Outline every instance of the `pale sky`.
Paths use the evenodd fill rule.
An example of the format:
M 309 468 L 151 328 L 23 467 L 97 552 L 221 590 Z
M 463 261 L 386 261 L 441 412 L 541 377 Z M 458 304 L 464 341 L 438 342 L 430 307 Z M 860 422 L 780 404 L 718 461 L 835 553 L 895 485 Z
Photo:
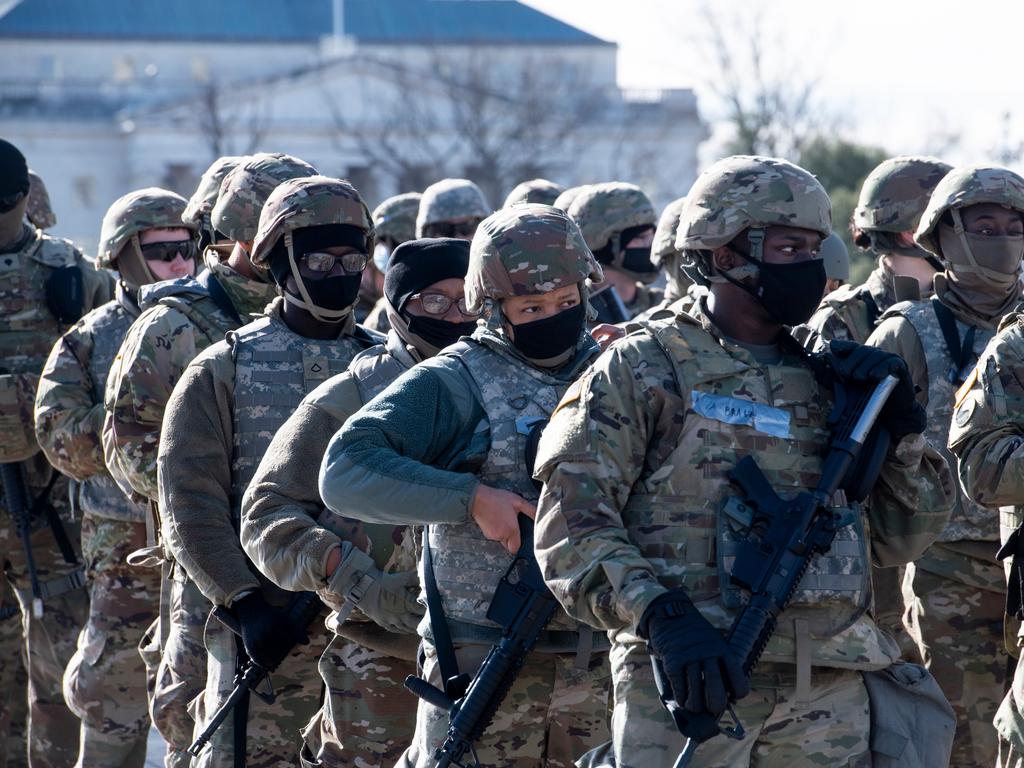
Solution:
M 938 152 L 949 134 L 961 136 L 960 147 L 946 151 L 945 158 L 954 163 L 992 162 L 1007 133 L 1013 147 L 1024 141 L 1024 2 L 1017 0 L 858 0 L 849 3 L 831 0 L 545 0 L 522 0 L 529 5 L 619 45 L 619 81 L 624 88 L 696 87 L 705 119 L 713 123 L 718 108 L 704 87 L 699 47 L 707 38 L 697 14 L 703 6 L 727 16 L 761 13 L 768 58 L 816 78 L 828 108 L 841 114 L 839 133 L 845 137 L 882 146 L 891 153 Z M 1008 133 L 1003 116 L 1011 112 Z

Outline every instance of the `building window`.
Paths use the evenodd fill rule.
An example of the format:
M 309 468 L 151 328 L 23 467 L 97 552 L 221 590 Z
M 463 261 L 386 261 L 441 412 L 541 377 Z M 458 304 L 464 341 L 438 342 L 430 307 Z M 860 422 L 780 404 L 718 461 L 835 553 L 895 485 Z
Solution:
M 78 176 L 73 178 L 72 183 L 73 194 L 77 204 L 83 207 L 92 208 L 95 204 L 95 178 L 92 176 Z

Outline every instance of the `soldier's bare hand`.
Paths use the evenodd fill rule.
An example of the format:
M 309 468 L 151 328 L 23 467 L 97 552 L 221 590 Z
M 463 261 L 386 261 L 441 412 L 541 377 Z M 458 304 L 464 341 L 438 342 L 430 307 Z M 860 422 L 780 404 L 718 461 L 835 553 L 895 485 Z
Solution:
M 595 326 L 591 331 L 592 336 L 598 344 L 603 352 L 612 342 L 625 336 L 625 330 L 617 325 L 602 323 Z
M 537 508 L 530 502 L 515 493 L 480 484 L 475 494 L 470 512 L 472 517 L 488 540 L 499 542 L 511 553 L 517 552 L 521 543 L 518 515 L 522 514 L 534 520 Z

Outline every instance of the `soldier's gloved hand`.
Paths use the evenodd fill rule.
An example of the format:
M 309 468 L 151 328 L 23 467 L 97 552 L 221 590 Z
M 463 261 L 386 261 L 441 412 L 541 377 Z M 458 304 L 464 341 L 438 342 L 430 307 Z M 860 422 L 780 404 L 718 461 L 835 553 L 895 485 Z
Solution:
M 260 591 L 256 590 L 234 601 L 230 611 L 239 622 L 244 647 L 251 660 L 266 670 L 274 671 L 296 645 L 309 643 L 304 627 L 294 626 L 289 620 L 286 612 L 269 604 Z
M 867 346 L 844 340 L 832 340 L 828 345 L 835 369 L 839 375 L 851 381 L 871 384 L 879 382 L 888 375 L 894 375 L 898 380 L 879 416 L 879 424 L 886 428 L 895 443 L 908 434 L 917 434 L 923 432 L 928 424 L 925 410 L 916 399 L 913 382 L 903 357 L 875 347 Z
M 649 652 L 659 660 L 671 685 L 673 697 L 679 706 L 691 713 L 709 713 L 718 719 L 731 701 L 739 700 L 749 693 L 749 682 L 742 668 L 742 662 L 729 647 L 723 635 L 704 618 L 681 588 L 659 596 L 649 605 L 638 626 L 638 633 L 647 641 Z
M 413 635 L 425 609 L 417 602 L 419 591 L 418 575 L 414 570 L 395 573 L 383 573 L 370 556 L 353 546 L 329 579 L 328 590 L 351 601 L 369 618 L 388 631 Z

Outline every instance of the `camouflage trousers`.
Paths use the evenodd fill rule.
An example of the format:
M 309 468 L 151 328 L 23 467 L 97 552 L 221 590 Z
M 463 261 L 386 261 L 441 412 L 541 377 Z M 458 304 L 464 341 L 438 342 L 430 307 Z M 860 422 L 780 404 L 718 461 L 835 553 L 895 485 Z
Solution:
M 606 653 L 594 653 L 585 668 L 578 668 L 574 654 L 549 654 L 533 652 L 528 659 L 486 732 L 475 744 L 481 765 L 508 768 L 571 768 L 576 758 L 608 740 L 609 673 Z M 416 727 L 412 743 L 397 765 L 403 768 L 426 768 L 434 766 L 431 754 L 444 740 L 449 720 L 447 712 L 421 701 L 417 705 Z M 488 650 L 486 646 L 470 645 L 455 648 L 460 671 L 471 673 L 478 669 Z M 436 655 L 432 646 L 424 641 L 423 677 L 435 685 L 441 685 Z
M 280 768 L 297 765 L 302 744 L 301 732 L 321 706 L 322 684 L 318 671 L 318 660 L 333 634 L 328 632 L 322 621 L 318 620 L 308 630 L 310 643 L 295 647 L 270 677 L 269 684 L 265 681 L 259 690 L 273 690 L 272 704 L 255 695 L 249 695 L 245 739 L 247 768 Z M 233 691 L 235 674 L 238 670 L 237 637 L 210 614 L 205 631 L 205 643 L 208 655 L 207 683 L 204 692 L 194 703 L 196 735 L 204 728 L 208 719 Z M 235 752 L 235 731 L 233 718 L 229 716 L 213 736 L 208 745 L 192 763 L 193 768 L 233 768 Z
M 404 678 L 416 672 L 415 663 L 378 652 L 335 635 L 320 660 L 319 669 L 326 691 L 323 705 L 303 731 L 302 765 L 306 767 L 341 768 L 351 766 L 361 768 L 391 768 L 413 739 L 417 699 L 403 688 Z
M 15 596 L 7 585 L 3 573 L 0 573 L 0 661 L 0 690 L 3 694 L 0 698 L 0 768 L 25 768 L 27 764 L 27 675 L 24 663 L 20 614 Z
M 998 709 L 993 722 L 998 738 L 998 758 L 996 764 L 997 768 L 1024 768 L 1024 664 L 1018 663 L 1010 689 L 1006 694 Z
M 79 566 L 66 563 L 49 527 L 45 525 L 32 531 L 30 539 L 39 581 L 53 595 L 44 600 L 42 616 L 34 615 L 31 583 L 25 557 L 16 527 L 5 509 L 0 514 L 0 552 L 6 553 L 8 565 L 6 574 L 17 595 L 22 617 L 22 633 L 28 672 L 28 745 L 29 765 L 33 768 L 65 768 L 74 764 L 78 753 L 79 720 L 64 702 L 62 686 L 63 672 L 75 650 L 75 641 L 89 613 L 87 591 L 70 578 L 80 575 Z M 62 514 L 65 531 L 73 544 L 79 541 L 79 528 Z M 61 479 L 56 485 L 51 496 L 59 505 L 67 496 L 67 483 Z M 30 491 L 40 492 L 35 483 L 30 482 Z
M 140 643 L 140 653 L 151 675 L 155 669 L 155 678 L 149 701 L 150 714 L 153 724 L 168 746 L 164 761 L 165 768 L 188 768 L 192 759 L 187 750 L 192 740 L 195 724 L 191 707 L 206 686 L 207 654 L 203 639 L 204 628 L 211 609 L 210 603 L 194 583 L 185 576 L 183 569 L 171 563 L 165 563 L 160 598 L 160 616 L 156 625 L 151 627 Z
M 937 543 L 920 560 L 908 566 L 903 583 L 907 630 L 917 645 L 924 664 L 936 679 L 953 708 L 957 721 L 951 764 L 954 768 L 994 765 L 997 755 L 997 739 L 992 720 L 1003 697 L 1008 655 L 1005 649 L 1003 630 L 1005 591 L 1003 568 L 994 559 L 990 562 L 969 558 Z
M 902 582 L 905 568 L 901 567 L 882 568 L 872 567 L 872 593 L 874 602 L 872 614 L 877 626 L 887 632 L 898 642 L 903 660 L 922 664 L 916 642 L 910 636 L 904 624 L 905 608 L 902 593 Z
M 78 649 L 67 667 L 64 677 L 64 693 L 67 704 L 82 720 L 78 768 L 140 768 L 144 765 L 150 720 L 147 708 L 147 683 L 146 670 L 138 650 L 140 639 L 156 616 L 161 575 L 156 570 L 128 566 L 127 555 L 145 545 L 146 531 L 144 523 L 85 515 L 82 524 L 82 551 L 86 565 L 90 600 L 88 620 L 78 639 Z
M 798 702 L 795 687 L 796 670 L 793 665 L 761 664 L 751 678 L 751 693 L 734 707 L 747 735 L 740 741 L 719 736 L 699 746 L 691 768 L 741 768 L 745 766 L 784 766 L 790 768 L 829 766 L 871 768 L 869 696 L 860 673 L 848 670 L 813 668 L 807 698 Z M 617 768 L 672 768 L 686 741 L 660 702 L 648 653 L 643 643 L 615 644 L 611 650 L 614 702 L 612 721 L 614 764 Z M 587 759 L 582 764 L 591 765 L 600 763 Z

